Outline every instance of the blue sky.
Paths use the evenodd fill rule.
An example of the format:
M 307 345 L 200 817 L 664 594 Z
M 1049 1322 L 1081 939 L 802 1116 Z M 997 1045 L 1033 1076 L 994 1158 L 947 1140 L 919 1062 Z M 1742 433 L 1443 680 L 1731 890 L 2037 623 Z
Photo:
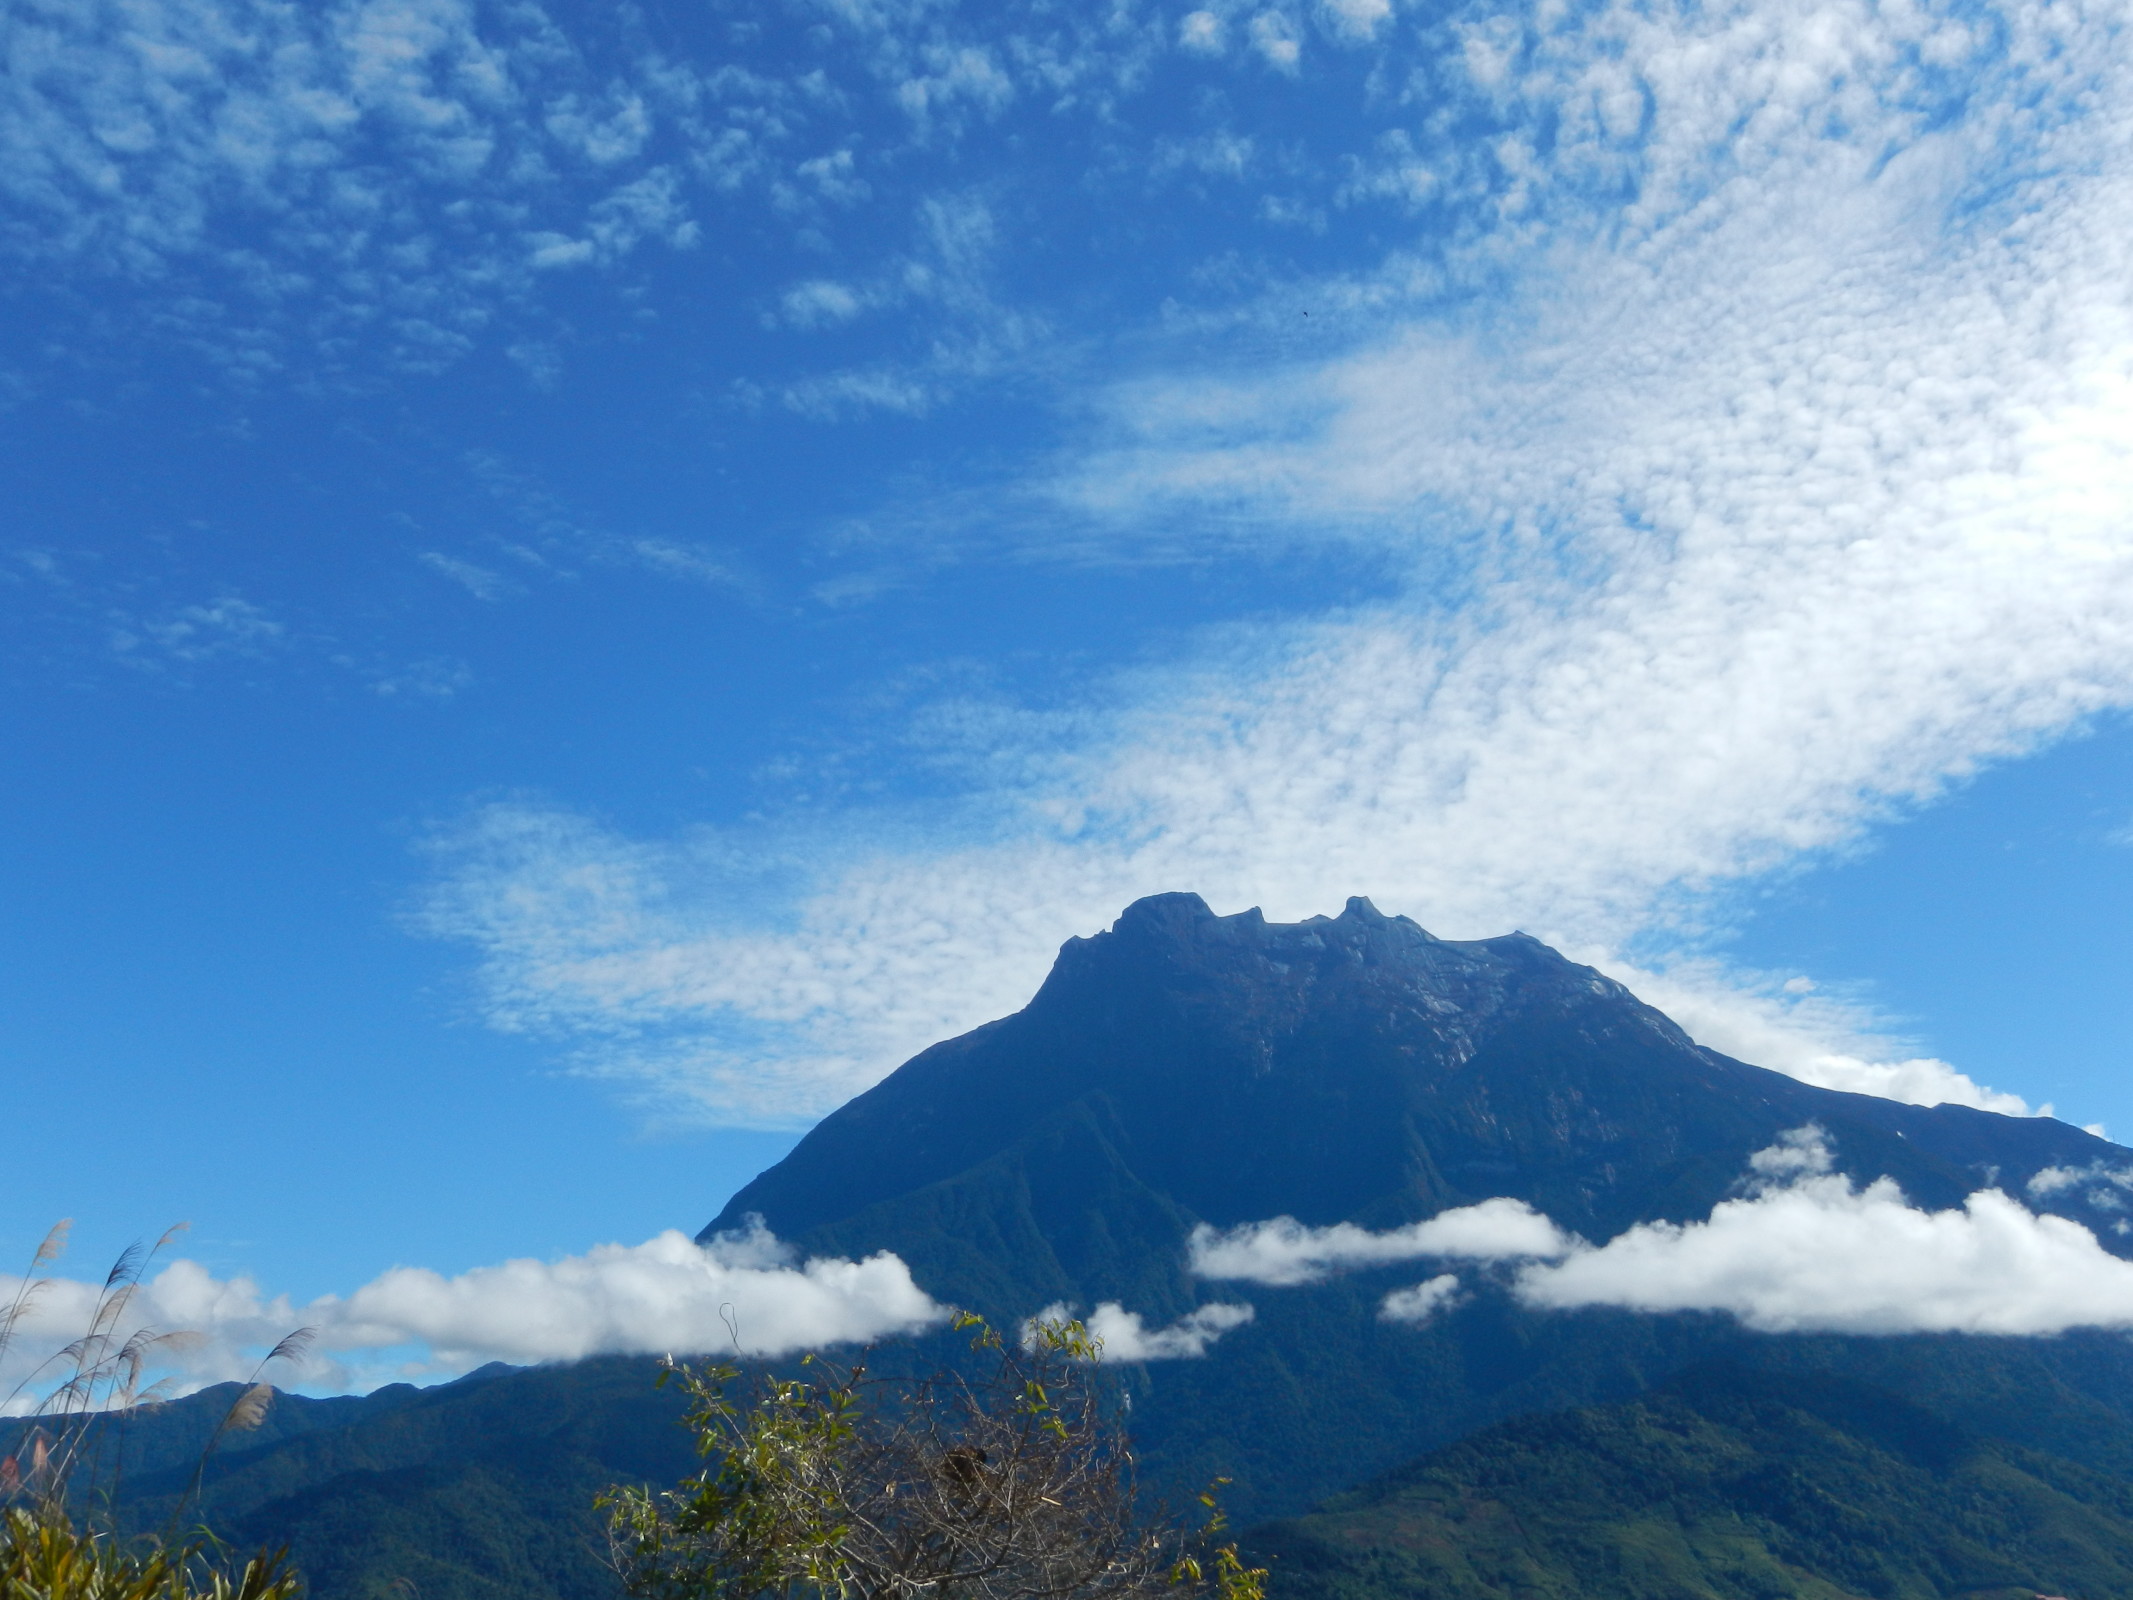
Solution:
M 12 0 L 0 101 L 0 718 L 0 1064 L 26 1113 L 0 1244 L 24 1257 L 55 1216 L 78 1216 L 84 1256 L 189 1217 L 188 1256 L 305 1301 L 404 1263 L 449 1272 L 695 1227 L 802 1128 L 924 1044 L 1019 1005 L 1060 941 L 1165 888 L 1297 918 L 1361 892 L 1449 937 L 1526 928 L 1612 970 L 1718 1047 L 1834 1085 L 2133 1126 L 2126 906 L 2133 886 L 2133 99 L 2122 19 L 2111 6 L 1806 1 L 957 5 L 946 0 L 613 6 Z

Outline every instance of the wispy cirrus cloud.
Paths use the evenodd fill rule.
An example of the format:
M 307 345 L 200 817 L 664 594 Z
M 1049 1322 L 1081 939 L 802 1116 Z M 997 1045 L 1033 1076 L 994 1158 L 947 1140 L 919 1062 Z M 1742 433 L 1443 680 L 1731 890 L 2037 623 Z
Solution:
M 123 661 L 152 670 L 229 658 L 256 657 L 286 644 L 288 628 L 258 605 L 238 595 L 227 594 L 205 602 L 177 606 L 145 617 L 120 616 L 110 629 L 110 647 Z
M 0 247 L 19 262 L 71 267 L 158 289 L 152 323 L 231 369 L 259 376 L 287 362 L 293 335 L 353 360 L 352 341 L 402 367 L 431 368 L 453 361 L 486 324 L 555 269 L 619 262 L 649 242 L 687 248 L 701 233 L 684 184 L 712 191 L 742 181 L 766 159 L 759 100 L 776 89 L 729 72 L 716 80 L 604 38 L 589 52 L 539 6 L 486 7 L 469 0 L 350 0 L 308 9 L 226 0 L 183 6 L 21 2 L 9 8 L 7 89 L 0 91 Z
M 845 268 L 794 277 L 788 250 L 725 266 L 739 305 L 817 330 L 895 292 L 887 282 L 855 282 L 896 248 L 886 235 L 983 193 L 1015 204 L 1018 267 L 1093 229 L 1108 249 L 1133 246 L 1115 226 L 1154 198 L 1241 239 L 1355 209 L 1407 214 L 1423 279 L 1493 261 L 1580 207 L 1665 216 L 1807 131 L 1904 139 L 1962 105 L 1991 24 L 1835 6 L 1637 13 L 1616 6 L 1542 18 L 1475 7 L 1426 18 L 1369 0 L 1300 7 L 1186 9 L 1134 0 L 1084 15 L 1045 6 L 814 6 L 742 24 L 712 53 L 691 50 L 596 8 L 457 0 L 344 0 L 302 11 L 237 0 L 165 8 L 16 0 L 0 111 L 0 247 L 94 275 L 111 329 L 113 284 L 152 286 L 124 334 L 154 333 L 256 381 L 294 364 L 376 363 L 431 370 L 456 363 L 501 323 L 538 322 L 498 337 L 539 384 L 555 381 L 556 319 L 533 311 L 552 283 L 766 230 Z M 842 416 L 916 384 L 960 391 L 998 376 L 1057 319 L 1023 295 L 917 294 L 894 357 L 811 373 L 848 396 L 811 414 Z M 1271 72 L 1290 86 L 1258 107 L 1262 137 L 1240 138 L 1229 96 Z M 1237 254 L 1193 243 L 1175 258 L 1180 282 Z M 1252 176 L 1233 194 L 1202 192 L 1204 175 Z
M 870 264 L 885 256 L 879 231 L 919 220 L 920 248 L 858 297 L 920 307 L 919 328 L 884 365 L 966 384 L 999 368 L 989 349 L 1042 322 L 1027 308 L 973 300 L 942 217 L 970 211 L 971 174 L 998 184 L 1008 169 L 997 153 L 944 171 L 935 159 L 1011 112 L 1124 152 L 1140 137 L 1110 113 L 1147 88 L 1148 68 L 1163 51 L 1158 8 L 1127 5 L 1102 18 L 1062 15 L 1051 8 L 825 7 L 720 24 L 716 49 L 692 49 L 628 16 L 570 3 L 501 5 L 485 0 L 346 0 L 300 9 L 254 0 L 204 0 L 180 6 L 14 0 L 0 98 L 0 255 L 96 285 L 94 313 L 59 294 L 81 331 L 177 348 L 247 382 L 315 380 L 321 371 L 441 371 L 493 336 L 542 385 L 556 380 L 555 287 L 589 271 L 651 276 L 660 255 L 761 235 Z M 742 308 L 784 306 L 792 327 L 820 326 L 831 306 L 790 282 L 789 250 L 754 254 L 723 269 Z

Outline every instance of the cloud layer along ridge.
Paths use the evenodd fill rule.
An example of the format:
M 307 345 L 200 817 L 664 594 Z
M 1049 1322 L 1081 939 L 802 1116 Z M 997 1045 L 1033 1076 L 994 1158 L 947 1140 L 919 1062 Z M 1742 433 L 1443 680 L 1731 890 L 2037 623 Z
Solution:
M 1250 1304 L 1217 1302 L 1201 1306 L 1166 1327 L 1149 1328 L 1140 1314 L 1125 1310 L 1119 1302 L 1100 1302 L 1083 1321 L 1089 1332 L 1101 1342 L 1103 1359 L 1117 1363 L 1201 1358 L 1220 1337 L 1253 1321 L 1256 1313 Z M 1073 1314 L 1065 1303 L 1056 1303 L 1039 1312 L 1036 1321 L 1062 1321 Z
M 1496 1199 L 1378 1234 L 1347 1224 L 1309 1229 L 1286 1216 L 1217 1233 L 1203 1227 L 1191 1238 L 1191 1266 L 1198 1275 L 1293 1287 L 1331 1275 L 1421 1257 L 1511 1263 L 1511 1293 L 1536 1310 L 1608 1306 L 1643 1312 L 1722 1311 L 1763 1332 L 2051 1334 L 2079 1327 L 2133 1327 L 2133 1263 L 2105 1251 L 2091 1230 L 2067 1218 L 2036 1213 L 1995 1187 L 1978 1190 L 1959 1209 L 1919 1210 L 1886 1176 L 1861 1186 L 1836 1171 L 1823 1133 L 1809 1125 L 1754 1154 L 1742 1196 L 1720 1202 L 1703 1222 L 1641 1222 L 1598 1247 L 1567 1234 L 1519 1200 Z M 1387 1321 L 1424 1322 L 1456 1302 L 1460 1279 L 1450 1272 L 1386 1296 L 1380 1312 Z M 2080 1186 L 2113 1202 L 2133 1178 L 2100 1167 L 2081 1173 L 2049 1168 L 2030 1185 L 2040 1195 Z
M 916 1286 L 902 1260 L 885 1251 L 860 1261 L 823 1257 L 796 1263 L 760 1228 L 700 1245 L 673 1229 L 637 1246 L 607 1245 L 559 1261 L 515 1260 L 449 1277 L 421 1268 L 395 1267 L 344 1298 L 330 1295 L 304 1305 L 267 1295 L 249 1278 L 218 1279 L 193 1260 L 177 1259 L 141 1283 L 126 1309 L 121 1339 L 140 1327 L 192 1336 L 161 1351 L 181 1389 L 243 1376 L 265 1350 L 300 1325 L 316 1329 L 315 1358 L 298 1381 L 330 1388 L 366 1388 L 390 1379 L 453 1374 L 493 1360 L 521 1363 L 570 1360 L 598 1353 L 707 1353 L 733 1350 L 736 1331 L 743 1352 L 757 1356 L 918 1331 L 942 1321 L 947 1313 Z M 99 1287 L 57 1277 L 35 1298 L 7 1353 L 6 1385 L 88 1327 Z M 13 1301 L 20 1280 L 0 1277 L 0 1304 Z
M 1445 1212 L 1399 1229 L 1374 1233 L 1345 1222 L 1315 1229 L 1286 1216 L 1218 1231 L 1204 1224 L 1195 1228 L 1188 1242 L 1190 1271 L 1203 1278 L 1252 1281 L 1272 1286 L 1292 1286 L 1319 1281 L 1340 1271 L 1427 1257 L 1489 1260 L 1561 1257 L 1578 1243 L 1522 1200 L 1500 1197 Z
M 1806 1139 L 1767 1153 L 1762 1191 L 1720 1203 L 1703 1223 L 1641 1223 L 1600 1247 L 1520 1271 L 1516 1292 L 1529 1306 L 1562 1308 L 1603 1304 L 1641 1311 L 1722 1310 L 1765 1332 L 2051 1334 L 2077 1327 L 2133 1327 L 2133 1263 L 2105 1252 L 2090 1229 L 2066 1218 L 2035 1213 L 1994 1187 L 1971 1194 L 1961 1208 L 1930 1213 L 1912 1206 L 1892 1180 L 1883 1177 L 1861 1187 L 1832 1170 L 1820 1140 Z

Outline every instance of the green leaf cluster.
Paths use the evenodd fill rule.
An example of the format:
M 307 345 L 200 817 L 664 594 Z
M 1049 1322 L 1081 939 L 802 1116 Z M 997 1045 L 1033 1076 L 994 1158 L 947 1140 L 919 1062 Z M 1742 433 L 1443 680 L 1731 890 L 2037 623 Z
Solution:
M 16 1505 L 0 1513 L 0 1600 L 297 1600 L 301 1584 L 287 1566 L 285 1553 L 261 1553 L 234 1572 L 210 1559 L 205 1538 L 179 1543 L 157 1540 L 135 1547 L 109 1533 L 81 1528 L 65 1517 Z

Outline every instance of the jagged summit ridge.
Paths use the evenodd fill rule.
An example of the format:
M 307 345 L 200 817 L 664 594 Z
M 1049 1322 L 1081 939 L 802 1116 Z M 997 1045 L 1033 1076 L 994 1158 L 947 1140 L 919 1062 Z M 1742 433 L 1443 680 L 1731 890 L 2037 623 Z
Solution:
M 1257 906 L 1228 916 L 1216 915 L 1198 893 L 1176 891 L 1140 898 L 1129 905 L 1107 932 L 1069 939 L 1061 949 L 1057 970 L 1073 971 L 1083 958 L 1169 959 L 1183 965 L 1260 957 L 1282 962 L 1311 959 L 1315 952 L 1338 952 L 1354 963 L 1408 973 L 1417 986 L 1457 985 L 1478 969 L 1492 968 L 1558 977 L 1634 1002 L 1630 991 L 1592 968 L 1575 964 L 1541 941 L 1521 931 L 1473 942 L 1439 939 L 1407 916 L 1383 914 L 1367 896 L 1350 896 L 1338 916 L 1315 915 L 1291 923 L 1269 922 Z
M 1107 932 L 1068 940 L 1028 1012 L 1043 1014 L 1080 1005 L 1109 1011 L 1121 995 L 1149 1001 L 1156 988 L 1195 1025 L 1223 1034 L 1250 1029 L 1274 1040 L 1315 1014 L 1366 1007 L 1406 1019 L 1433 1038 L 1441 1065 L 1453 1065 L 1473 1054 L 1481 1031 L 1517 999 L 1550 988 L 1612 1000 L 1679 1048 L 1694 1048 L 1669 1019 L 1640 1003 L 1626 988 L 1521 932 L 1475 942 L 1441 940 L 1407 917 L 1384 915 L 1367 897 L 1351 896 L 1338 917 L 1315 916 L 1291 923 L 1269 922 L 1257 908 L 1218 917 L 1197 893 L 1173 892 L 1135 900 Z M 1271 1070 L 1275 1052 L 1261 1048 L 1262 1069 Z

